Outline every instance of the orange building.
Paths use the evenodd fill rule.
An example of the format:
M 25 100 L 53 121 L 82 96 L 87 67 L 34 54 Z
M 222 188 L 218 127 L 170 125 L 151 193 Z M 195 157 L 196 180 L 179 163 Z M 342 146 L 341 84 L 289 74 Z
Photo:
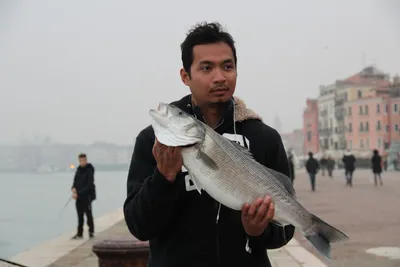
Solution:
M 307 105 L 303 113 L 303 125 L 304 147 L 304 154 L 307 154 L 308 152 L 312 152 L 315 154 L 319 152 L 319 145 L 318 122 L 318 107 L 316 99 L 307 99 L 306 105 Z

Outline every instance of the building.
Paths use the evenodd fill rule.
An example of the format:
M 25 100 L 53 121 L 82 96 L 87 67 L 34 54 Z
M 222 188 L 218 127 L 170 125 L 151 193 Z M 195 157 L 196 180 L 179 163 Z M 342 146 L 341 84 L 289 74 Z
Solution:
M 316 99 L 307 99 L 306 103 L 306 107 L 303 113 L 303 125 L 304 147 L 304 154 L 307 154 L 308 152 L 312 152 L 316 155 L 319 151 L 319 144 L 318 121 L 318 104 Z
M 335 113 L 335 102 L 336 86 L 337 85 L 333 84 L 328 86 L 320 86 L 320 93 L 317 101 L 318 105 L 318 125 L 320 149 L 322 153 L 330 152 L 333 150 L 339 150 L 339 140 L 338 127 L 336 118 Z
M 358 90 L 357 94 L 352 96 L 350 100 L 345 103 L 345 109 L 346 137 L 347 147 L 364 155 L 374 149 L 378 149 L 382 155 L 389 148 L 391 144 L 400 142 L 400 79 L 396 76 L 392 84 L 380 86 L 367 90 Z
M 284 143 L 286 149 L 291 151 L 296 155 L 304 155 L 304 134 L 302 129 L 296 129 L 289 133 L 282 133 L 281 136 Z
M 390 139 L 389 108 L 390 98 L 380 96 L 376 97 L 372 96 L 370 97 L 362 98 L 351 101 L 345 103 L 346 116 L 345 116 L 347 148 L 353 151 L 358 155 L 363 156 L 369 155 L 373 149 L 378 149 L 383 154 L 384 150 L 388 148 L 390 143 Z

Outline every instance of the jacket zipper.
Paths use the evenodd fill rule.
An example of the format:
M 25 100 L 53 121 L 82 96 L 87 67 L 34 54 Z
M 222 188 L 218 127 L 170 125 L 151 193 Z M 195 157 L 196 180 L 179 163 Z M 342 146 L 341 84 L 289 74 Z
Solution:
M 216 246 L 217 266 L 220 266 L 220 253 L 219 236 L 219 219 L 221 207 L 221 204 L 218 202 L 216 202 L 217 209 L 216 222 Z

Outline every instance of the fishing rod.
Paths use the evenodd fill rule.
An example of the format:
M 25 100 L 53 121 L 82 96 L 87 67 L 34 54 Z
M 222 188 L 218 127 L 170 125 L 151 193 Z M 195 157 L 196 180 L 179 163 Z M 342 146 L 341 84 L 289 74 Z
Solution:
M 72 198 L 70 195 L 67 201 L 63 207 L 59 215 L 58 216 L 56 221 L 58 221 L 65 209 L 71 200 Z
M 15 265 L 13 266 L 26 267 L 30 267 L 25 265 L 24 265 L 14 262 L 1 258 L 0 257 L 0 262 L 4 262 L 8 264 Z

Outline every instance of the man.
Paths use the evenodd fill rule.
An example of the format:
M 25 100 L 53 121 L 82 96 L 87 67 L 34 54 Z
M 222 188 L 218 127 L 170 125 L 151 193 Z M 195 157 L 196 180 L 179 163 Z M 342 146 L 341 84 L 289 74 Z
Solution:
M 81 154 L 78 156 L 79 162 L 79 166 L 76 171 L 72 188 L 72 196 L 76 201 L 76 207 L 78 218 L 78 222 L 77 233 L 72 239 L 79 239 L 83 238 L 83 234 L 84 214 L 86 214 L 87 222 L 89 229 L 89 238 L 94 238 L 94 224 L 92 210 L 92 201 L 96 199 L 96 193 L 94 181 L 94 173 L 95 171 L 93 165 L 87 162 L 87 158 L 86 154 Z
M 155 138 L 152 127 L 148 126 L 139 133 L 136 140 L 128 176 L 127 186 L 128 196 L 124 204 L 125 220 L 130 231 L 137 239 L 150 241 L 150 250 L 149 267 L 194 267 L 207 266 L 252 267 L 271 266 L 265 249 L 274 249 L 286 245 L 294 235 L 294 226 L 281 227 L 271 222 L 274 214 L 274 204 L 268 196 L 244 205 L 242 211 L 235 211 L 223 206 L 212 198 L 203 190 L 200 195 L 186 180 L 187 171 L 183 169 L 180 148 L 167 147 L 159 143 Z M 181 46 L 183 67 L 179 73 L 183 82 L 192 93 L 173 103 L 190 114 L 211 126 L 220 134 L 233 141 L 237 140 L 243 146 L 250 149 L 257 161 L 290 177 L 287 157 L 281 138 L 277 131 L 264 124 L 255 113 L 245 107 L 244 102 L 233 96 L 236 87 L 237 71 L 237 61 L 235 45 L 231 35 L 221 29 L 219 23 L 205 23 L 198 25 L 190 31 Z
M 322 172 L 322 176 L 325 176 L 325 170 L 327 166 L 326 167 L 327 163 L 327 160 L 325 155 L 324 154 L 320 160 L 320 167 Z
M 355 170 L 355 165 L 356 159 L 352 153 L 351 154 L 350 150 L 346 150 L 345 154 L 342 159 L 343 164 L 344 163 L 346 182 L 346 186 L 352 187 L 352 183 L 353 173 Z
M 333 171 L 335 166 L 335 160 L 330 156 L 328 156 L 328 159 L 326 161 L 326 166 L 328 173 L 328 175 L 331 179 L 333 175 Z
M 382 170 L 382 158 L 379 154 L 379 151 L 376 149 L 373 150 L 373 155 L 371 159 L 372 170 L 374 175 L 374 185 L 377 186 L 378 184 L 378 178 L 381 186 L 383 185 L 383 184 L 381 176 Z
M 313 157 L 313 153 L 311 152 L 308 153 L 309 157 L 309 158 L 306 163 L 306 169 L 308 173 L 310 178 L 311 190 L 314 191 L 315 191 L 315 189 L 316 175 L 320 167 L 318 161 Z
M 295 177 L 295 169 L 293 159 L 294 161 L 292 152 L 289 152 L 288 154 L 289 168 L 291 176 L 290 177 L 293 184 Z

